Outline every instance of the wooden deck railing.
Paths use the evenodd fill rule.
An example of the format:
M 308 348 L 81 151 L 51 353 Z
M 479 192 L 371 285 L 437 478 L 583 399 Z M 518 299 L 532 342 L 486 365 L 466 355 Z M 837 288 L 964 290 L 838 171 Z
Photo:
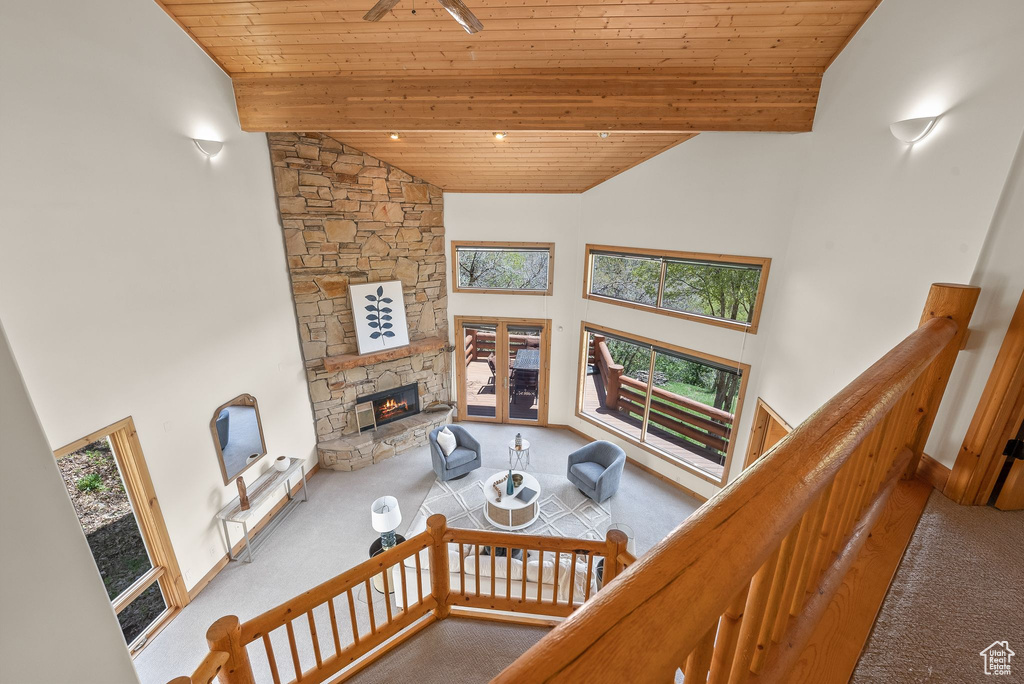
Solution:
M 719 452 L 724 457 L 733 428 L 734 415 L 690 398 L 653 386 L 651 405 L 650 422 L 691 439 L 708 449 Z M 623 366 L 614 362 L 604 335 L 594 335 L 589 354 L 600 378 L 605 392 L 604 404 L 607 409 L 642 415 L 644 411 L 648 384 L 638 379 L 625 375 Z
M 604 541 L 599 541 L 448 528 L 444 515 L 432 515 L 427 522 L 427 530 L 288 601 L 243 623 L 234 615 L 218 619 L 206 633 L 210 651 L 192 675 L 175 678 L 169 684 L 254 684 L 258 681 L 319 683 L 337 676 L 349 677 L 431 623 L 449 616 L 454 608 L 462 616 L 496 617 L 515 622 L 518 614 L 562 619 L 586 601 L 598 586 L 607 586 L 633 558 L 625 551 L 626 535 L 619 530 L 609 531 Z M 496 579 L 511 577 L 511 555 L 518 548 L 526 559 L 529 551 L 537 552 L 538 574 L 529 579 L 525 563 L 521 577 L 499 583 Z M 371 584 L 378 575 L 384 586 L 384 610 L 374 609 L 373 601 L 356 601 L 354 591 L 360 587 L 372 598 Z M 459 587 L 450 587 L 449 546 L 459 547 Z M 573 574 L 566 591 L 559 591 L 560 560 L 572 558 L 564 570 Z M 300 644 L 311 644 L 312 658 L 302 658 Z M 357 616 L 366 615 L 370 631 L 360 629 Z M 483 560 L 476 550 L 486 545 L 493 552 Z M 272 642 L 287 642 L 287 649 L 276 651 Z M 490 588 L 482 591 L 480 578 L 488 577 Z M 465 567 L 471 548 L 474 568 Z M 392 605 L 389 591 L 403 598 Z M 425 549 L 429 555 L 425 568 L 420 556 Z M 506 557 L 497 557 L 493 550 L 506 549 Z M 551 586 L 550 597 L 544 597 L 544 586 Z M 482 573 L 481 563 L 489 563 L 489 570 Z M 527 590 L 528 583 L 537 587 L 536 593 Z M 429 572 L 429 584 L 423 581 L 424 571 Z M 467 575 L 473 575 L 472 588 L 467 581 Z M 554 561 L 546 570 L 544 563 Z
M 860 550 L 899 478 L 916 468 L 979 293 L 976 287 L 933 285 L 918 329 L 853 381 L 628 569 L 612 584 L 539 641 L 493 681 L 502 684 L 541 682 L 670 682 L 677 667 L 683 670 L 686 683 L 786 682 L 789 671 Z
M 465 355 L 467 365 L 473 361 L 486 359 L 490 355 L 496 353 L 496 333 L 471 328 L 466 330 L 464 341 Z M 522 348 L 526 348 L 532 345 L 536 347 L 540 345 L 540 335 L 509 334 L 509 350 L 510 356 L 514 356 L 516 351 Z

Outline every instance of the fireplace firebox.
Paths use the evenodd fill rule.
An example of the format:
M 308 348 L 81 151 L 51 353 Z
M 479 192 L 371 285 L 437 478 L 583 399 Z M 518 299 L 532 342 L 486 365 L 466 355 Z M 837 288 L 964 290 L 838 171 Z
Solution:
M 357 398 L 357 404 L 372 402 L 377 427 L 419 413 L 420 411 L 418 384 L 414 383 L 397 388 L 363 396 Z M 372 428 L 372 426 L 362 426 L 361 431 Z

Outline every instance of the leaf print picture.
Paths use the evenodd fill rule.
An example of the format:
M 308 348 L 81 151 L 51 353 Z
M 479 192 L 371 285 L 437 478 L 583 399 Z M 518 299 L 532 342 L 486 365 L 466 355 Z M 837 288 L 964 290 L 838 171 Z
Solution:
M 359 353 L 363 354 L 409 345 L 408 330 L 401 281 L 387 281 L 387 282 L 350 285 L 350 292 Z

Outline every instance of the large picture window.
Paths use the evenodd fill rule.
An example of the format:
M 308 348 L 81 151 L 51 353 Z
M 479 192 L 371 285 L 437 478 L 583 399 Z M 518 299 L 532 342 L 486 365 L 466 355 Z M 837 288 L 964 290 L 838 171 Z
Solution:
M 544 243 L 455 242 L 451 243 L 452 251 L 452 278 L 453 292 L 551 295 L 553 291 L 553 277 L 554 243 Z
M 737 424 L 749 366 L 724 359 L 585 323 L 582 331 L 580 377 L 577 416 L 611 431 L 716 484 L 724 484 L 732 455 L 734 429 Z
M 770 262 L 769 258 L 718 255 L 587 245 L 584 296 L 590 299 L 646 310 L 756 333 Z

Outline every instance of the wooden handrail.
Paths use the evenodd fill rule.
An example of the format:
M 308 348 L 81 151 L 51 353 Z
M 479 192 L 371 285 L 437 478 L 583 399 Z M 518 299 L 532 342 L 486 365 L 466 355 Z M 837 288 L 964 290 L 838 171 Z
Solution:
M 538 617 L 563 619 L 595 594 L 600 577 L 599 563 L 604 563 L 603 586 L 607 586 L 632 558 L 625 552 L 626 536 L 613 529 L 603 541 L 518 534 L 510 532 L 448 528 L 443 515 L 431 515 L 424 532 L 243 623 L 235 616 L 225 616 L 215 622 L 206 633 L 210 651 L 192 677 L 179 677 L 170 684 L 208 684 L 214 676 L 223 684 L 256 684 L 248 650 L 263 651 L 274 682 L 324 682 L 346 668 L 346 677 L 380 657 L 430 623 L 450 616 L 453 606 L 459 607 L 462 615 L 483 613 L 507 621 L 536 624 Z M 475 554 L 476 578 L 489 577 L 490 590 L 481 592 L 479 580 L 471 593 L 466 590 L 465 567 L 460 567 L 460 582 L 457 590 L 450 586 L 449 544 L 476 550 L 484 546 L 506 550 L 504 561 L 506 591 L 501 596 L 496 590 L 496 556 L 489 558 L 490 575 L 480 573 L 480 554 Z M 358 609 L 367 611 L 370 633 L 361 633 L 356 623 L 357 609 L 352 592 L 362 586 L 369 596 L 373 577 L 380 577 L 385 595 L 401 589 L 402 605 L 385 602 L 384 614 L 370 602 Z M 513 597 L 509 573 L 513 548 L 540 555 L 531 557 L 547 562 L 554 558 L 554 580 L 540 563 L 537 577 L 528 583 L 538 591 L 528 591 L 525 567 L 517 584 L 523 589 Z M 559 590 L 560 560 L 570 560 L 569 566 L 575 569 L 578 558 L 586 568 L 585 587 L 578 591 L 571 580 L 567 596 Z M 308 630 L 316 664 L 300 663 L 298 630 Z M 275 630 L 285 631 L 290 652 L 278 659 L 270 636 Z M 343 605 L 347 599 L 351 639 L 340 629 L 335 599 Z M 314 611 L 326 607 L 331 622 L 320 626 L 332 638 L 320 641 Z M 334 651 L 321 652 L 321 643 L 329 643 L 333 639 Z M 423 565 L 423 551 L 429 553 L 429 567 Z M 550 585 L 551 597 L 544 596 L 543 585 Z M 422 577 L 422 571 L 429 571 L 429 587 Z M 282 671 L 290 664 L 294 677 Z
M 830 577 L 859 522 L 887 496 L 886 475 L 901 468 L 901 455 L 922 443 L 920 426 L 931 421 L 938 404 L 935 385 L 948 374 L 971 314 L 977 298 L 977 287 L 934 285 L 919 328 L 826 403 L 767 455 L 751 466 L 628 569 L 614 583 L 553 630 L 492 681 L 500 683 L 670 681 L 676 668 L 694 663 L 695 681 L 702 681 L 710 668 L 711 681 L 743 682 L 750 678 L 755 645 L 781 621 L 785 635 L 799 634 L 808 597 L 820 589 L 819 582 Z M 774 581 L 784 550 L 788 557 L 800 545 L 800 555 L 790 557 L 785 575 Z M 711 638 L 712 658 L 708 661 L 708 635 L 715 632 L 721 615 L 722 623 Z

